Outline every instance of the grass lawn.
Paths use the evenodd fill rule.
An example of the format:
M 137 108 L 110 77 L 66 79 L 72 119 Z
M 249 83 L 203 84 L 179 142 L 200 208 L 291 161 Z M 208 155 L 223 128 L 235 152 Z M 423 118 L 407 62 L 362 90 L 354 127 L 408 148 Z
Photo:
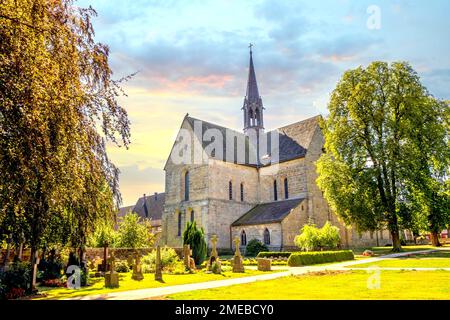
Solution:
M 374 252 L 375 257 L 389 254 L 394 253 L 391 251 L 393 247 L 368 247 L 364 248 L 354 248 L 350 249 L 353 250 L 356 259 L 360 259 L 371 258 L 369 257 L 362 256 L 362 253 L 366 250 L 370 250 Z M 407 246 L 402 246 L 402 248 L 401 252 L 419 251 L 424 250 L 430 250 L 435 249 L 437 248 L 430 245 L 409 245 Z M 450 244 L 446 244 L 443 248 L 450 248 Z
M 246 269 L 244 273 L 233 273 L 230 271 L 225 271 L 222 275 L 208 274 L 201 271 L 194 274 L 185 274 L 181 275 L 163 274 L 163 283 L 154 280 L 154 274 L 144 274 L 144 280 L 138 281 L 131 279 L 131 272 L 119 274 L 119 283 L 120 287 L 114 289 L 104 288 L 104 278 L 91 278 L 89 282 L 91 285 L 78 290 L 62 288 L 38 287 L 40 293 L 44 294 L 47 296 L 38 297 L 37 300 L 44 299 L 63 299 L 90 295 L 103 294 L 113 292 L 133 290 L 185 284 L 218 280 L 223 280 L 242 277 L 250 276 L 267 273 L 255 270 Z
M 415 268 L 413 267 L 422 268 L 450 268 L 450 250 L 448 251 L 442 251 L 423 254 L 412 255 L 407 257 L 394 258 L 371 263 L 362 264 L 350 267 L 359 267 L 363 268 L 370 267 L 398 267 Z
M 403 299 L 450 299 L 450 272 L 446 271 L 381 271 L 380 276 L 380 289 L 368 289 L 368 282 L 373 278 L 374 274 L 363 271 L 338 272 L 327 272 L 315 273 L 299 276 L 293 276 L 270 280 L 213 289 L 202 290 L 170 295 L 165 299 L 208 300 L 218 299 L 229 300 L 267 300 L 271 299 L 278 300 L 286 299 L 291 300 L 310 300 L 314 299 L 321 300 L 333 300 L 370 299 L 379 300 L 384 299 L 388 300 Z

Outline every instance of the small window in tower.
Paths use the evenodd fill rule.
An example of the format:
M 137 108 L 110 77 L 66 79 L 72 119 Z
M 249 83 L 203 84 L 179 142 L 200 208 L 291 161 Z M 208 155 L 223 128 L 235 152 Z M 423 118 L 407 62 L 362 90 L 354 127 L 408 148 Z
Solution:
M 195 218 L 195 213 L 193 209 L 191 212 L 191 217 L 190 218 L 191 222 L 194 222 Z
M 229 181 L 229 200 L 233 200 L 232 184 L 232 181 Z
M 278 199 L 277 185 L 277 181 L 275 179 L 273 183 L 274 200 L 275 201 L 279 200 Z

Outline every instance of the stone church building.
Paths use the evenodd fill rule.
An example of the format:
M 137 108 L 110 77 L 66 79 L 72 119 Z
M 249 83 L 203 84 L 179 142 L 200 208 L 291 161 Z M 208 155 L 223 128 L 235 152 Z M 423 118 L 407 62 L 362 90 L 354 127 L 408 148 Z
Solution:
M 389 241 L 388 231 L 360 234 L 349 228 L 345 228 L 331 212 L 316 183 L 317 176 L 315 163 L 323 152 L 324 139 L 319 125 L 320 115 L 267 132 L 264 128 L 264 106 L 258 90 L 251 49 L 247 88 L 242 110 L 243 114 L 244 130 L 240 132 L 186 115 L 181 124 L 180 131 L 164 169 L 166 174 L 165 183 L 164 206 L 162 207 L 161 244 L 176 247 L 182 246 L 182 234 L 187 222 L 194 221 L 204 229 L 209 247 L 211 235 L 218 235 L 218 248 L 225 250 L 234 249 L 233 238 L 240 237 L 243 250 L 250 239 L 258 239 L 272 250 L 289 250 L 295 248 L 294 239 L 302 227 L 310 221 L 321 227 L 327 220 L 340 228 L 342 243 L 342 247 L 364 245 L 383 245 Z M 244 158 L 240 162 L 236 155 L 239 146 L 243 147 Z M 252 151 L 256 156 L 256 161 L 250 161 Z M 190 161 L 179 161 L 180 158 Z M 195 162 L 196 157 L 201 159 Z

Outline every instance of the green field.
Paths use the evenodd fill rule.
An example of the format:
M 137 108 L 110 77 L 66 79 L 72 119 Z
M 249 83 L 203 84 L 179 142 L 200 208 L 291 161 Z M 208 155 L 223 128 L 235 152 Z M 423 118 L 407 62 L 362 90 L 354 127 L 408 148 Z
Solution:
M 64 299 L 115 292 L 151 288 L 169 286 L 193 283 L 220 280 L 224 280 L 268 273 L 259 271 L 246 269 L 244 273 L 232 273 L 231 271 L 227 271 L 220 275 L 214 274 L 208 274 L 201 271 L 193 274 L 185 274 L 179 275 L 167 274 L 163 274 L 163 282 L 154 281 L 154 274 L 144 274 L 144 280 L 138 281 L 131 279 L 131 273 L 123 273 L 119 274 L 119 283 L 120 287 L 114 289 L 104 288 L 104 278 L 90 278 L 90 287 L 84 287 L 78 290 L 63 288 L 59 288 L 39 287 L 39 292 L 43 295 L 35 299 Z
M 403 267 L 408 268 L 450 268 L 450 250 L 448 251 L 442 251 L 423 254 L 412 255 L 407 257 L 396 258 L 388 259 L 376 262 L 364 264 L 360 264 L 355 266 L 349 266 L 352 267 L 362 268 L 371 267 L 390 267 L 399 268 Z
M 165 297 L 167 299 L 208 300 L 218 299 L 229 300 L 285 300 L 307 299 L 332 300 L 372 299 L 376 300 L 417 299 L 450 299 L 450 272 L 446 271 L 381 271 L 379 275 L 380 289 L 369 289 L 368 285 L 376 274 L 363 271 L 336 272 L 324 272 L 299 276 L 294 276 L 271 280 L 214 289 L 202 290 L 176 294 Z

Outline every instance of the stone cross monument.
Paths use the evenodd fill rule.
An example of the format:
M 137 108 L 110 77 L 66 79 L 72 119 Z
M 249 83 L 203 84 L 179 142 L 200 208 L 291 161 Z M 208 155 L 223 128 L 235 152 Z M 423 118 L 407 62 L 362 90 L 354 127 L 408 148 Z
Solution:
M 240 251 L 240 241 L 239 237 L 237 237 L 234 239 L 235 247 L 236 247 L 235 254 L 233 260 L 233 273 L 241 273 L 245 272 L 243 261 Z

